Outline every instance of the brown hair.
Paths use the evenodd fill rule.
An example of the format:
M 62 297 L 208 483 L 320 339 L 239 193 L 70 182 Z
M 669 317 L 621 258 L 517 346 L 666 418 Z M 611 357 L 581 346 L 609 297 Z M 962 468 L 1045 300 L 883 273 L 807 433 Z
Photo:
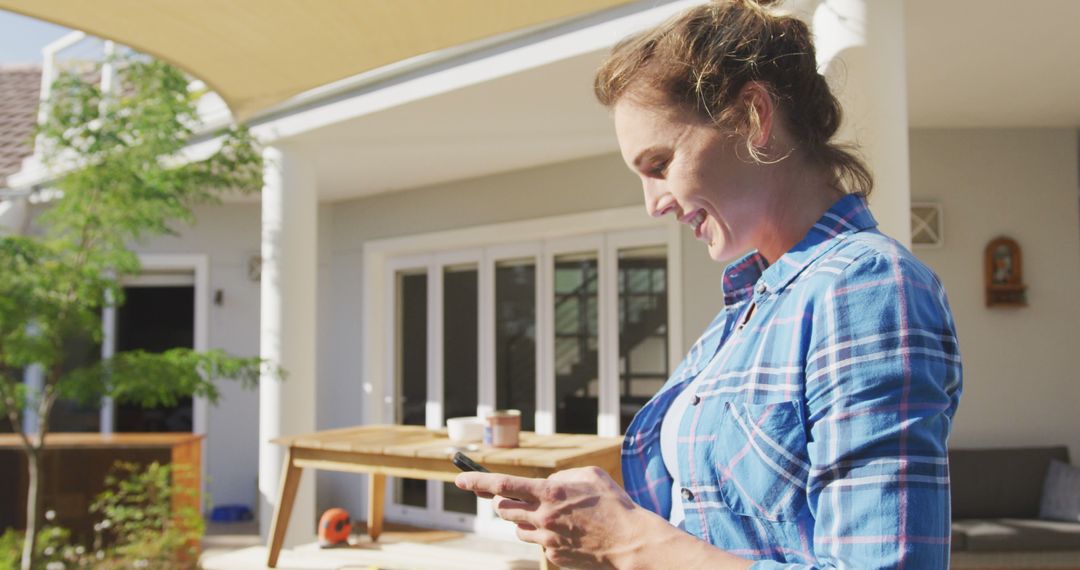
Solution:
M 762 83 L 785 119 L 785 125 L 794 138 L 796 149 L 833 174 L 833 185 L 850 193 L 868 195 L 873 185 L 872 174 L 852 146 L 831 141 L 841 124 L 842 108 L 817 68 L 815 52 L 809 28 L 798 18 L 772 13 L 768 8 L 771 0 L 717 0 L 688 9 L 658 26 L 625 39 L 616 46 L 597 72 L 594 89 L 600 103 L 610 108 L 641 79 L 672 103 L 690 110 L 722 130 L 744 136 L 751 159 L 761 164 L 769 161 L 752 143 L 762 129 L 754 105 L 739 103 L 739 94 L 749 81 Z

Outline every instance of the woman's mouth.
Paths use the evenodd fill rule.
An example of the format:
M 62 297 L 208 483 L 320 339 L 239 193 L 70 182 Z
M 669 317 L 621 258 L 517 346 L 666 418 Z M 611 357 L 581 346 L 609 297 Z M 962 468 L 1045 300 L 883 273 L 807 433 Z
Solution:
M 696 238 L 701 239 L 707 215 L 704 210 L 699 209 L 695 213 L 692 218 L 689 219 L 687 223 L 692 227 L 695 237 Z

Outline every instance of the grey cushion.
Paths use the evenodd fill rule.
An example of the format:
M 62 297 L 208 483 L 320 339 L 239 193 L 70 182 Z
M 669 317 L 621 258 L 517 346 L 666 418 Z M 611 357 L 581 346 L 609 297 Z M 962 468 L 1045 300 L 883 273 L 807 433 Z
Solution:
M 1038 517 L 1044 482 L 1051 459 L 1068 463 L 1068 449 L 1063 446 L 1041 448 L 958 449 L 949 451 L 953 519 L 1027 518 L 1034 519 Z
M 949 547 L 955 551 L 966 551 L 968 548 L 968 535 L 966 533 L 972 524 L 981 523 L 977 520 L 953 520 L 953 539 L 950 544 Z
M 1080 468 L 1056 460 L 1051 462 L 1045 480 L 1039 514 L 1039 518 L 1043 519 L 1076 522 L 1080 522 Z
M 962 520 L 954 522 L 953 529 L 954 537 L 961 533 L 963 548 L 955 544 L 953 549 L 971 551 L 1080 550 L 1080 523 L 1003 518 L 1003 519 Z

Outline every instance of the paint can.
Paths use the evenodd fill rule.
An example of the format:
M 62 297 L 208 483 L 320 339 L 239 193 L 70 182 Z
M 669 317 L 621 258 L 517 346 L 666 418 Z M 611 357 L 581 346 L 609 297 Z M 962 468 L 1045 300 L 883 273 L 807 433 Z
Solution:
M 518 447 L 521 424 L 521 414 L 519 410 L 497 410 L 486 416 L 486 424 L 484 430 L 484 445 L 501 448 L 511 448 Z

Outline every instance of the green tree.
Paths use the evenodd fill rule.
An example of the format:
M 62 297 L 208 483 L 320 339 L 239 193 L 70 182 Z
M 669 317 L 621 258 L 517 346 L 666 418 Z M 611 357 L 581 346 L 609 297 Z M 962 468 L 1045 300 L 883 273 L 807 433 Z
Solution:
M 0 236 L 0 410 L 21 437 L 29 468 L 26 532 L 21 565 L 24 570 L 36 566 L 35 538 L 42 528 L 42 450 L 46 448 L 50 414 L 58 398 L 96 404 L 103 397 L 144 406 L 174 405 L 181 396 L 204 396 L 213 404 L 219 397 L 214 381 L 228 378 L 253 387 L 265 365 L 258 358 L 235 358 L 221 351 L 198 352 L 180 348 L 161 353 L 123 352 L 87 367 L 64 372 L 64 344 L 67 339 L 82 337 L 101 338 L 101 305 L 123 303 L 122 277 L 139 273 L 139 261 L 131 246 L 150 236 L 176 233 L 175 225 L 192 223 L 195 205 L 218 202 L 225 192 L 257 192 L 262 186 L 261 152 L 250 133 L 234 126 L 220 133 L 223 143 L 208 159 L 184 160 L 182 153 L 200 124 L 196 106 L 201 93 L 189 90 L 189 78 L 169 64 L 139 56 L 116 57 L 116 88 L 106 93 L 95 83 L 84 80 L 87 74 L 63 73 L 54 83 L 45 121 L 39 128 L 38 144 L 45 152 L 47 163 L 61 173 L 54 186 L 60 193 L 39 218 L 31 235 Z M 32 393 L 20 381 L 19 370 L 36 363 L 45 370 L 42 390 Z M 36 411 L 37 429 L 24 433 L 22 419 L 28 405 Z

